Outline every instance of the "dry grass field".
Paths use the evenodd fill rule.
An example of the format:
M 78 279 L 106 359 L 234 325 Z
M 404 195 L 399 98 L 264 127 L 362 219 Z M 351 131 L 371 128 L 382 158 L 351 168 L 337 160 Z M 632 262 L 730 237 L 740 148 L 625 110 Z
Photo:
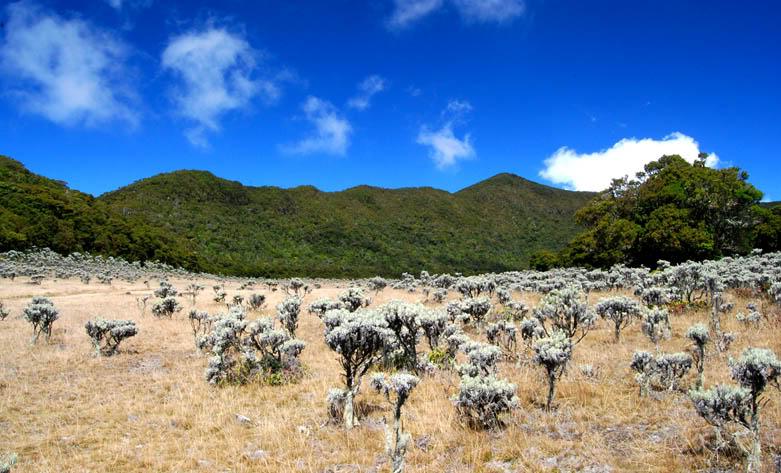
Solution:
M 362 416 L 361 426 L 351 432 L 327 422 L 325 397 L 329 388 L 342 385 L 335 355 L 324 344 L 322 321 L 303 310 L 298 336 L 308 344 L 301 357 L 307 372 L 298 383 L 282 386 L 258 385 L 214 387 L 204 381 L 207 358 L 196 351 L 187 315 L 190 299 L 181 298 L 184 309 L 171 320 L 160 320 L 137 309 L 136 297 L 153 292 L 140 283 L 83 284 L 76 280 L 45 280 L 41 286 L 20 279 L 1 282 L 0 298 L 12 312 L 0 327 L 0 453 L 15 452 L 20 458 L 14 472 L 226 472 L 354 472 L 389 471 L 384 452 L 383 417 L 391 418 L 390 407 L 381 396 L 370 391 L 366 382 L 357 400 Z M 684 392 L 669 392 L 641 399 L 629 365 L 634 349 L 654 350 L 636 323 L 628 328 L 617 345 L 610 327 L 603 321 L 576 347 L 573 360 L 558 388 L 555 411 L 547 414 L 541 407 L 547 390 L 541 368 L 527 363 L 501 363 L 499 374 L 517 385 L 520 408 L 508 415 L 504 429 L 479 433 L 460 423 L 450 398 L 458 389 L 459 377 L 450 371 L 424 377 L 404 408 L 404 422 L 414 441 L 407 454 L 407 472 L 470 472 L 557 471 L 618 472 L 739 471 L 744 468 L 740 459 L 723 455 L 718 463 L 706 447 L 713 430 L 696 414 Z M 83 327 L 87 320 L 96 317 L 136 320 L 140 334 L 124 342 L 117 356 L 97 359 Z M 31 327 L 19 314 L 34 295 L 50 296 L 60 313 L 51 342 L 30 345 Z M 781 450 L 781 399 L 776 389 L 769 387 L 763 415 L 763 466 L 772 472 L 772 453 Z M 729 354 L 736 355 L 746 346 L 767 347 L 781 355 L 781 339 L 776 325 L 747 330 L 734 320 L 734 312 L 724 319 L 725 328 L 739 335 Z M 708 322 L 705 310 L 672 316 L 673 336 L 662 343 L 662 351 L 683 351 L 690 346 L 683 333 L 695 322 Z M 706 364 L 705 385 L 730 381 L 726 357 L 711 352 Z M 285 294 L 259 288 L 240 292 L 236 283 L 226 285 L 229 300 L 236 293 L 262 292 L 269 297 L 263 315 L 269 315 Z M 334 297 L 344 289 L 347 282 L 330 282 L 306 296 L 305 306 L 319 297 Z M 373 297 L 373 306 L 394 299 L 418 301 L 423 295 L 386 289 Z M 210 288 L 199 295 L 196 307 L 214 313 L 224 311 L 226 306 L 212 302 Z M 513 297 L 533 306 L 539 295 L 514 293 Z M 731 293 L 727 296 L 741 310 L 747 301 Z M 584 375 L 579 366 L 593 364 L 595 376 Z M 184 288 L 190 281 L 172 281 L 175 287 Z M 591 303 L 604 294 L 590 294 Z M 215 282 L 201 281 L 208 289 Z M 693 371 L 686 380 L 693 383 Z

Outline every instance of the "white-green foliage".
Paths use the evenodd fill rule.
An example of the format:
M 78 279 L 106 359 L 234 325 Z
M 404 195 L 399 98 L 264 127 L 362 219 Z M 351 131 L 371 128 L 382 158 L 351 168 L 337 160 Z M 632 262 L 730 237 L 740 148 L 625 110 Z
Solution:
M 501 357 L 502 353 L 500 349 L 493 345 L 471 340 L 461 345 L 461 350 L 467 355 L 467 362 L 459 367 L 459 371 L 462 376 L 467 376 L 471 377 L 480 376 L 486 376 L 497 373 L 497 363 Z
M 213 286 L 214 296 L 213 298 L 214 302 L 220 303 L 224 303 L 227 295 L 222 286 L 218 285 L 214 285 L 216 286 Z
M 492 376 L 462 376 L 458 394 L 452 399 L 459 414 L 467 421 L 470 426 L 477 428 L 491 429 L 502 425 L 500 416 L 517 407 L 519 402 L 516 396 L 516 386 L 503 379 L 498 379 Z
M 477 298 L 467 298 L 459 302 L 460 312 L 467 317 L 461 320 L 466 323 L 470 323 L 477 327 L 482 327 L 484 321 L 491 308 L 490 298 L 484 297 L 479 297 Z
M 215 323 L 211 332 L 198 340 L 198 347 L 203 350 L 207 350 L 212 354 L 206 372 L 206 380 L 212 384 L 234 383 L 243 384 L 259 376 L 280 375 L 284 380 L 291 379 L 300 372 L 300 364 L 298 358 L 305 346 L 304 342 L 292 338 L 284 331 L 274 329 L 271 319 L 265 318 L 250 322 L 245 319 L 243 311 L 235 306 L 228 314 L 219 318 Z
M 359 389 L 362 377 L 372 365 L 380 361 L 387 340 L 393 338 L 393 333 L 388 327 L 385 317 L 373 310 L 363 310 L 355 312 L 342 309 L 327 312 L 323 318 L 325 325 L 324 339 L 329 348 L 338 354 L 346 387 L 344 394 L 343 409 L 343 419 L 345 427 L 351 428 L 358 424 L 353 407 L 353 400 Z
M 0 302 L 0 321 L 5 320 L 8 316 L 10 313 L 1 300 Z
M 653 287 L 642 288 L 640 294 L 641 299 L 646 305 L 658 307 L 673 301 L 675 300 L 675 296 L 670 289 L 664 287 L 652 286 Z
M 564 331 L 558 330 L 550 335 L 536 340 L 533 345 L 534 355 L 533 361 L 545 369 L 548 383 L 548 392 L 546 404 L 546 410 L 550 410 L 555 393 L 555 384 L 565 371 L 566 367 L 572 356 L 573 343 L 571 339 Z
M 669 313 L 666 308 L 652 307 L 643 313 L 642 324 L 642 331 L 657 348 L 659 343 L 662 339 L 666 339 L 670 337 L 671 327 L 669 319 Z
M 698 375 L 696 387 L 697 389 L 702 388 L 703 384 L 704 363 L 706 354 L 706 346 L 710 339 L 708 328 L 703 324 L 695 324 L 688 329 L 685 336 L 692 341 L 694 345 L 694 360 L 697 367 Z
M 403 352 L 403 356 L 401 362 L 404 368 L 418 373 L 419 363 L 417 352 L 417 345 L 422 328 L 420 321 L 421 315 L 429 311 L 423 304 L 413 303 L 409 303 L 398 301 L 392 301 L 376 309 L 385 320 L 388 328 L 393 332 L 396 342 Z
M 185 289 L 185 294 L 191 297 L 191 301 L 192 305 L 195 305 L 198 294 L 206 288 L 204 286 L 196 283 L 190 283 Z
M 170 297 L 175 297 L 179 295 L 178 291 L 174 288 L 170 282 L 166 280 L 161 280 L 158 288 L 154 292 L 155 297 L 162 299 Z
M 739 312 L 735 315 L 737 321 L 744 325 L 758 327 L 762 319 L 762 314 L 758 311 L 757 306 L 753 303 L 748 303 L 746 309 L 747 307 L 747 313 Z
M 419 382 L 419 378 L 410 374 L 400 373 L 389 376 L 383 373 L 375 373 L 371 378 L 370 385 L 378 392 L 382 393 L 394 408 L 394 421 L 392 429 L 387 423 L 385 429 L 386 436 L 385 451 L 391 461 L 391 473 L 402 473 L 404 469 L 405 455 L 411 436 L 403 430 L 401 419 L 401 410 L 413 390 Z
M 781 282 L 776 282 L 771 285 L 768 291 L 768 293 L 773 301 L 778 304 L 781 304 Z
M 738 360 L 730 360 L 731 376 L 741 386 L 737 387 L 720 385 L 706 391 L 698 390 L 689 393 L 691 399 L 697 412 L 709 423 L 717 428 L 720 439 L 727 423 L 734 423 L 747 429 L 751 434 L 751 450 L 744 450 L 748 458 L 747 471 L 757 473 L 761 471 L 760 410 L 763 404 L 761 397 L 769 383 L 778 386 L 778 379 L 781 374 L 781 364 L 772 350 L 760 348 L 747 348 Z
M 188 318 L 193 332 L 193 336 L 197 347 L 199 338 L 207 335 L 211 331 L 213 323 L 218 319 L 211 316 L 206 312 L 193 309 L 188 313 Z
M 578 287 L 574 286 L 548 292 L 533 311 L 533 315 L 539 322 L 547 337 L 557 331 L 561 331 L 576 344 L 585 337 L 594 324 L 596 315 L 588 305 L 585 294 Z
M 160 317 L 166 317 L 171 318 L 176 313 L 182 310 L 182 307 L 173 296 L 164 298 L 157 302 L 152 306 L 152 312 L 155 316 Z
M 16 465 L 18 459 L 15 453 L 0 455 L 0 473 L 10 473 L 12 468 Z
M 448 318 L 446 313 L 441 310 L 436 310 L 426 309 L 419 314 L 418 319 L 419 324 L 424 333 L 429 345 L 430 349 L 434 350 L 439 347 L 440 341 L 448 324 Z
M 377 293 L 381 292 L 388 284 L 387 280 L 381 277 L 377 276 L 369 279 L 367 283 L 369 288 Z
M 447 297 L 448 293 L 447 289 L 441 288 L 437 288 L 439 289 L 434 290 L 432 294 L 432 298 L 434 302 L 439 303 L 443 303 L 444 301 Z
M 249 309 L 254 311 L 258 311 L 262 309 L 266 302 L 266 296 L 262 294 L 254 293 L 250 295 L 247 301 L 247 305 Z
M 535 318 L 528 318 L 530 319 L 525 319 L 520 322 L 519 329 L 521 337 L 526 344 L 528 349 L 531 349 L 534 341 L 545 336 L 545 331 L 540 321 Z
M 351 312 L 354 312 L 361 308 L 366 307 L 371 304 L 371 300 L 366 296 L 361 288 L 354 287 L 350 288 L 339 296 L 339 300 L 345 309 Z
M 46 340 L 50 340 L 53 324 L 59 317 L 59 313 L 53 304 L 51 300 L 45 297 L 35 296 L 32 300 L 23 310 L 23 317 L 33 326 L 33 342 L 36 342 L 41 334 L 45 335 Z
M 689 392 L 689 396 L 698 414 L 709 423 L 715 427 L 722 429 L 730 422 L 738 423 L 746 428 L 751 428 L 751 417 L 752 413 L 751 402 L 751 391 L 740 386 L 717 385 L 707 390 L 693 390 Z
M 329 299 L 320 299 L 311 303 L 308 309 L 310 314 L 313 314 L 322 319 L 326 312 L 333 310 L 342 309 L 344 308 L 343 304 L 339 301 L 333 301 Z
M 517 328 L 513 322 L 505 320 L 498 320 L 497 322 L 489 324 L 486 329 L 486 337 L 488 342 L 499 347 L 502 351 L 504 357 L 511 360 L 516 357 L 517 343 Z
M 629 325 L 643 313 L 642 306 L 637 300 L 628 297 L 620 296 L 616 297 L 602 299 L 595 307 L 596 313 L 603 319 L 608 320 L 614 324 L 614 333 L 615 341 L 618 342 L 620 338 L 620 332 Z
M 734 380 L 744 387 L 750 390 L 753 397 L 758 398 L 762 393 L 768 384 L 777 384 L 779 376 L 781 375 L 781 364 L 772 350 L 760 348 L 746 348 L 737 360 L 730 360 L 731 375 Z
M 130 320 L 107 320 L 100 318 L 88 321 L 85 325 L 86 332 L 92 341 L 96 354 L 106 356 L 112 356 L 118 351 L 120 343 L 126 339 L 135 336 L 138 332 L 135 322 Z
M 287 298 L 277 305 L 277 318 L 290 335 L 291 337 L 295 337 L 295 333 L 298 327 L 298 323 L 302 301 L 300 297 L 296 296 L 292 296 Z
M 655 356 L 645 351 L 635 351 L 630 367 L 636 372 L 636 379 L 640 387 L 640 395 L 642 396 L 648 393 L 650 388 L 665 389 L 673 390 L 691 368 L 693 360 L 690 354 L 685 353 L 659 354 Z
M 285 284 L 283 286 L 284 291 L 289 295 L 302 296 L 306 294 L 310 290 L 309 286 L 304 283 L 301 279 L 297 278 L 293 278 Z

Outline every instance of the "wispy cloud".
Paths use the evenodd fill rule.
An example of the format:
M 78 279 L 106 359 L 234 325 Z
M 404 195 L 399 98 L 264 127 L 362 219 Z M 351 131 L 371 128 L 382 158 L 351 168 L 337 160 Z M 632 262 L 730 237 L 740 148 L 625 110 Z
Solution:
M 525 10 L 525 3 L 521 0 L 453 0 L 454 3 L 460 14 L 466 22 L 489 23 L 503 23 L 514 19 L 524 14 Z
M 10 94 L 19 100 L 21 107 L 28 112 L 40 115 L 58 124 L 71 126 L 80 125 L 92 126 L 115 121 L 135 127 L 140 119 L 134 108 L 136 97 L 128 79 L 130 75 L 125 65 L 130 52 L 121 40 L 81 19 L 62 17 L 31 2 L 23 1 L 8 5 L 4 40 L 0 49 L 0 62 L 4 75 L 8 80 Z
M 465 116 L 473 109 L 468 101 L 451 100 L 442 113 L 443 122 L 439 128 L 434 129 L 424 124 L 419 131 L 416 142 L 430 148 L 429 155 L 439 169 L 444 169 L 453 166 L 460 160 L 472 158 L 476 155 L 470 133 L 465 133 L 463 138 L 458 138 L 454 133 L 454 128 L 464 124 Z
M 289 153 L 298 154 L 325 153 L 325 154 L 344 155 L 349 147 L 352 128 L 348 120 L 341 115 L 336 107 L 329 102 L 310 95 L 301 107 L 307 120 L 313 125 L 314 129 L 311 134 L 293 145 L 282 146 L 282 150 Z
M 397 29 L 402 29 L 440 9 L 444 4 L 443 0 L 394 0 L 394 10 L 387 23 L 390 28 Z
M 572 149 L 565 147 L 560 148 L 545 160 L 545 167 L 538 175 L 554 183 L 563 185 L 572 190 L 585 191 L 600 191 L 609 187 L 612 179 L 627 176 L 633 177 L 636 173 L 642 171 L 646 164 L 663 156 L 677 154 L 691 163 L 697 159 L 701 151 L 699 145 L 693 138 L 676 131 L 660 140 L 648 138 L 641 139 L 631 138 L 622 139 L 609 148 L 591 153 L 579 153 Z M 716 154 L 710 154 L 706 161 L 707 166 L 716 167 L 720 161 Z
M 371 75 L 361 82 L 358 86 L 358 93 L 348 101 L 348 107 L 360 110 L 364 110 L 370 107 L 372 97 L 378 93 L 385 90 L 387 81 L 382 77 L 378 75 Z
M 207 133 L 220 131 L 220 120 L 228 112 L 248 107 L 254 98 L 259 97 L 269 103 L 275 102 L 281 93 L 278 83 L 272 79 L 259 79 L 257 75 L 259 53 L 240 35 L 222 28 L 208 27 L 202 30 L 196 30 L 171 38 L 162 55 L 162 68 L 172 72 L 180 81 L 173 89 L 173 100 L 180 115 L 194 122 L 195 126 L 186 131 L 186 136 L 195 146 L 208 146 Z
M 105 0 L 107 4 L 113 8 L 118 11 L 128 7 L 133 8 L 142 8 L 149 7 L 153 2 L 153 0 Z
M 448 0 L 451 5 L 455 8 L 466 23 L 505 23 L 523 15 L 526 10 L 524 0 Z M 394 0 L 394 9 L 387 22 L 388 27 L 392 29 L 403 29 L 444 8 L 447 3 L 443 0 Z

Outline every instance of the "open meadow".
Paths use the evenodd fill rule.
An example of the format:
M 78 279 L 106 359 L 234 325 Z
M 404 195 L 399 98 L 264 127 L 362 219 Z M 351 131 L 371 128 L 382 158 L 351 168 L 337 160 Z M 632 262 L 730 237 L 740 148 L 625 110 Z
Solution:
M 228 304 L 214 302 L 211 287 L 222 284 L 229 300 L 235 295 L 265 294 L 264 308 L 247 312 L 247 319 L 275 316 L 277 305 L 287 297 L 282 288 L 261 283 L 244 289 L 239 281 L 169 279 L 173 287 L 182 289 L 195 282 L 207 288 L 195 297 L 179 297 L 183 310 L 168 318 L 154 316 L 148 307 L 142 312 L 137 301 L 157 289 L 158 280 L 85 284 L 77 279 L 43 279 L 39 285 L 22 276 L 1 281 L 0 298 L 10 315 L 0 325 L 0 453 L 16 452 L 18 472 L 153 471 L 268 471 L 339 472 L 389 471 L 391 465 L 385 450 L 385 423 L 393 420 L 393 407 L 364 380 L 355 407 L 360 424 L 351 430 L 329 420 L 326 398 L 330 388 L 344 385 L 337 354 L 324 342 L 324 322 L 306 310 L 311 302 L 324 298 L 335 299 L 348 288 L 350 281 L 307 281 L 312 291 L 305 294 L 296 337 L 307 345 L 300 355 L 302 375 L 280 386 L 261 381 L 215 386 L 203 378 L 209 357 L 196 348 L 187 313 L 193 308 L 213 314 L 226 313 Z M 714 428 L 699 416 L 685 391 L 695 385 L 696 369 L 691 369 L 672 390 L 662 389 L 641 397 L 631 364 L 635 350 L 655 351 L 637 320 L 624 329 L 616 343 L 612 323 L 600 319 L 572 352 L 572 358 L 557 385 L 551 411 L 545 409 L 547 386 L 544 368 L 533 362 L 533 352 L 519 340 L 516 359 L 502 358 L 497 364 L 498 375 L 516 386 L 517 405 L 501 417 L 501 425 L 481 430 L 463 420 L 451 399 L 460 391 L 457 368 L 432 369 L 422 373 L 403 410 L 403 429 L 412 436 L 406 452 L 406 472 L 439 472 L 585 471 L 602 472 L 743 471 L 744 458 L 730 447 L 714 453 Z M 737 356 L 747 347 L 769 348 L 781 354 L 778 326 L 768 316 L 754 326 L 737 322 L 734 314 L 754 300 L 746 290 L 727 290 L 724 297 L 735 305 L 721 318 L 721 329 L 736 334 L 733 344 L 722 354 L 709 344 L 704 369 L 704 386 L 731 382 L 728 358 Z M 94 317 L 134 320 L 139 334 L 124 341 L 116 356 L 97 356 L 83 326 Z M 772 471 L 775 453 L 781 451 L 781 403 L 776 389 L 768 387 L 762 411 L 761 439 L 764 470 Z M 709 307 L 703 304 L 670 313 L 670 337 L 659 341 L 660 353 L 693 351 L 685 331 L 695 323 L 709 324 Z M 31 344 L 32 327 L 22 316 L 23 309 L 35 295 L 48 297 L 59 311 L 50 340 Z M 434 303 L 426 291 L 387 287 L 377 291 L 364 290 L 372 299 L 367 311 L 393 300 L 420 302 L 432 309 L 445 308 L 447 300 L 458 300 L 459 293 L 450 290 L 444 302 Z M 511 299 L 532 308 L 540 304 L 540 293 L 512 290 Z M 631 290 L 602 290 L 588 293 L 590 306 L 605 297 L 632 296 Z M 473 340 L 486 341 L 484 332 L 465 324 L 462 331 Z M 494 293 L 488 321 L 503 313 Z M 778 310 L 763 300 L 761 308 L 778 316 Z M 421 338 L 417 346 L 423 358 L 429 348 Z

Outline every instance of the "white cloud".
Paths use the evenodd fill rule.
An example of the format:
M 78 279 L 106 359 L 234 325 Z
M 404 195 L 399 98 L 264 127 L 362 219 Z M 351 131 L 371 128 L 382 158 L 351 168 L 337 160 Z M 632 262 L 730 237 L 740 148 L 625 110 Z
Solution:
M 545 167 L 538 175 L 554 183 L 563 185 L 569 189 L 581 191 L 600 191 L 609 187 L 612 179 L 627 176 L 633 177 L 636 173 L 642 171 L 646 163 L 657 160 L 664 155 L 678 154 L 687 161 L 692 162 L 697 159 L 700 152 L 699 144 L 691 137 L 675 132 L 659 140 L 647 138 L 643 139 L 628 138 L 620 140 L 611 147 L 597 152 L 581 154 L 572 149 L 565 147 L 560 148 L 545 161 Z M 718 156 L 711 153 L 706 162 L 707 166 L 714 167 L 718 165 Z
M 302 106 L 306 118 L 315 128 L 312 134 L 293 145 L 282 147 L 283 151 L 296 154 L 307 154 L 319 152 L 329 154 L 344 155 L 349 147 L 352 128 L 348 120 L 341 116 L 338 110 L 329 102 L 310 95 Z
M 430 147 L 429 155 L 439 169 L 443 169 L 455 165 L 458 160 L 472 158 L 476 155 L 469 133 L 465 133 L 463 138 L 456 137 L 453 130 L 455 126 L 463 123 L 465 115 L 473 109 L 468 101 L 451 100 L 443 111 L 442 116 L 445 121 L 443 125 L 435 130 L 423 124 L 418 134 L 416 143 Z
M 123 7 L 134 8 L 145 8 L 151 5 L 153 0 L 105 0 L 107 4 L 116 10 L 119 11 L 123 9 Z
M 128 51 L 124 44 L 113 36 L 80 19 L 67 19 L 45 10 L 30 2 L 24 1 L 8 5 L 4 40 L 0 48 L 0 63 L 5 76 L 9 79 L 11 95 L 18 98 L 23 109 L 42 116 L 61 125 L 81 125 L 92 126 L 112 121 L 121 121 L 134 128 L 139 122 L 138 114 L 131 108 L 136 98 L 128 81 L 129 74 L 125 67 Z
M 525 4 L 523 0 L 449 0 L 466 23 L 504 23 L 519 17 L 525 13 Z M 394 9 L 388 21 L 388 26 L 392 29 L 403 29 L 443 8 L 445 4 L 445 0 L 394 0 Z
M 399 29 L 404 28 L 436 11 L 443 6 L 443 0 L 394 0 L 394 10 L 388 21 L 388 26 L 395 29 Z
M 378 93 L 386 89 L 386 80 L 382 77 L 378 75 L 371 75 L 359 84 L 358 89 L 358 94 L 348 101 L 348 106 L 360 110 L 365 110 L 370 106 L 371 98 Z
M 228 112 L 246 108 L 257 95 L 269 102 L 275 102 L 282 92 L 275 81 L 254 78 L 257 68 L 256 58 L 258 54 L 245 39 L 222 28 L 210 27 L 201 31 L 193 31 L 171 38 L 162 55 L 162 64 L 164 68 L 174 73 L 181 81 L 173 90 L 173 100 L 180 115 L 195 122 L 196 126 L 186 131 L 186 135 L 195 146 L 207 146 L 206 133 L 220 131 L 220 119 Z
M 525 12 L 525 3 L 521 0 L 452 0 L 461 15 L 466 21 L 471 22 L 489 23 L 490 22 L 503 23 L 520 16 Z

